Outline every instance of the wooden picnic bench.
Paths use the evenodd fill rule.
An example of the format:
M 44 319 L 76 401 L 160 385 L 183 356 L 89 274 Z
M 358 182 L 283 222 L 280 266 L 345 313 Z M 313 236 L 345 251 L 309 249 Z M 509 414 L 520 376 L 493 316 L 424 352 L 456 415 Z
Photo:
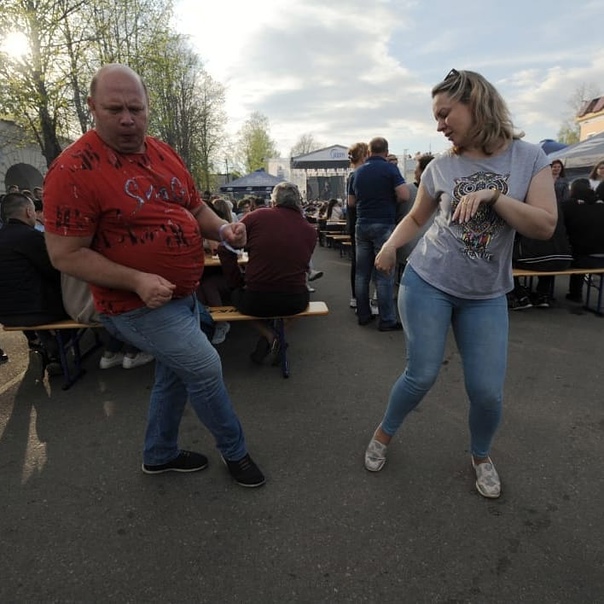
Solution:
M 52 331 L 57 343 L 60 363 L 64 380 L 62 389 L 67 391 L 84 373 L 83 360 L 103 345 L 97 330 L 103 328 L 102 324 L 95 323 L 91 324 L 80 323 L 70 320 L 65 320 L 52 323 L 29 326 L 3 326 L 4 331 Z M 287 343 L 285 339 L 284 320 L 290 318 L 328 315 L 328 308 L 324 301 L 311 301 L 306 310 L 299 314 L 286 317 L 269 317 L 265 319 L 272 321 L 280 344 L 280 362 L 284 378 L 289 376 L 289 362 L 287 356 Z M 217 307 L 208 307 L 214 321 L 223 322 L 262 320 L 262 318 L 241 314 L 234 306 L 221 306 Z M 82 351 L 81 342 L 85 333 L 91 330 L 94 335 L 94 340 L 91 346 Z M 69 360 L 70 355 L 73 359 L 73 368 Z
M 287 354 L 287 343 L 285 337 L 285 320 L 288 319 L 313 316 L 323 316 L 329 313 L 326 303 L 322 301 L 311 301 L 306 310 L 295 315 L 274 317 L 259 317 L 241 314 L 234 306 L 208 307 L 214 321 L 218 322 L 255 321 L 267 320 L 271 321 L 279 342 L 279 349 L 280 361 L 283 377 L 285 378 L 289 377 L 289 362 Z
M 31 326 L 3 326 L 4 331 L 52 331 L 57 343 L 60 364 L 64 380 L 62 389 L 67 391 L 84 373 L 83 360 L 103 345 L 97 329 L 104 327 L 100 324 L 85 324 L 70 320 L 63 320 L 57 322 Z M 81 343 L 84 336 L 90 329 L 94 335 L 94 339 L 91 345 L 82 351 Z M 70 355 L 73 359 L 73 368 L 68 360 Z M 41 372 L 44 372 L 44 365 Z
M 569 275 L 584 275 L 587 288 L 584 307 L 587 310 L 599 316 L 604 316 L 604 268 L 572 268 L 567 270 L 547 272 L 513 268 L 513 276 L 522 279 L 525 285 L 531 290 L 534 278 L 543 277 L 552 277 Z M 553 294 L 554 282 L 552 282 L 552 290 L 551 294 Z

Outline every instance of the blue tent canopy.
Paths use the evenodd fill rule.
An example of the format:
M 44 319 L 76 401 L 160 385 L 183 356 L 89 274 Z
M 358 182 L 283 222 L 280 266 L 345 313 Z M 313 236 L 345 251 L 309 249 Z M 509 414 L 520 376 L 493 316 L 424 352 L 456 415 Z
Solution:
M 548 154 L 561 150 L 567 147 L 567 145 L 559 142 L 552 139 L 545 139 L 540 141 L 540 145 L 545 153 Z
M 270 195 L 275 185 L 285 180 L 266 173 L 264 169 L 260 169 L 240 178 L 220 186 L 220 191 L 224 193 L 241 194 L 256 194 L 264 196 Z

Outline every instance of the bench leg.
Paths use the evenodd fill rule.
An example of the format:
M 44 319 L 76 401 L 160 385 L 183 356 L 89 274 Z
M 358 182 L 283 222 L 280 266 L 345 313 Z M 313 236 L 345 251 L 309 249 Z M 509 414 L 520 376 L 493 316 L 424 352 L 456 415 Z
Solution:
M 279 344 L 279 357 L 282 373 L 284 378 L 289 378 L 289 361 L 287 355 L 287 343 L 285 339 L 285 332 L 284 319 L 280 318 L 275 320 L 274 325 L 274 329 L 276 333 Z
M 81 365 L 81 355 L 79 345 L 79 340 L 81 336 L 80 330 L 74 334 L 71 334 L 64 339 L 63 335 L 60 330 L 56 330 L 55 335 L 58 345 L 60 361 L 64 377 L 63 390 L 67 390 L 82 376 L 84 372 Z M 73 350 L 74 362 L 74 372 L 71 371 L 67 354 L 70 348 Z
M 83 360 L 103 345 L 100 337 L 98 333 L 94 330 L 94 343 L 83 354 L 81 350 L 80 342 L 87 330 L 85 329 L 79 329 L 75 333 L 71 333 L 65 339 L 60 330 L 57 330 L 55 335 L 58 344 L 60 360 L 64 378 L 62 389 L 67 390 L 86 373 L 82 365 Z M 68 353 L 70 349 L 73 351 L 74 367 L 73 372 L 69 366 Z

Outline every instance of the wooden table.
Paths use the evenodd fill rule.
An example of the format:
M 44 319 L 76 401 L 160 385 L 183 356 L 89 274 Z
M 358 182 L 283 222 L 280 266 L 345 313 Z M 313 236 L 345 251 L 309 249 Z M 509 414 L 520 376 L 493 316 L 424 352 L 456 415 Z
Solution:
M 212 256 L 206 253 L 204 261 L 204 267 L 220 267 L 221 265 L 219 256 Z M 238 255 L 238 264 L 243 265 L 247 264 L 249 258 L 247 253 L 243 253 Z

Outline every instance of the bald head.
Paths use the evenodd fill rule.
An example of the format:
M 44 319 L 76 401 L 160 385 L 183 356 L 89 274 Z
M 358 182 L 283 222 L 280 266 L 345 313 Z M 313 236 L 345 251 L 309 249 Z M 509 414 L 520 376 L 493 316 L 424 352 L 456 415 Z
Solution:
M 100 68 L 91 81 L 90 92 L 88 99 L 88 106 L 94 118 L 96 131 L 100 137 L 108 146 L 121 153 L 128 154 L 144 152 L 145 146 L 144 141 L 148 123 L 148 100 L 147 91 L 141 77 L 128 66 L 119 64 L 109 64 Z
M 122 64 L 114 63 L 112 64 L 108 64 L 100 68 L 93 77 L 90 84 L 90 96 L 95 97 L 100 81 L 106 76 L 110 77 L 122 74 L 121 75 L 126 76 L 138 81 L 142 87 L 147 96 L 147 89 L 140 75 L 128 66 Z

